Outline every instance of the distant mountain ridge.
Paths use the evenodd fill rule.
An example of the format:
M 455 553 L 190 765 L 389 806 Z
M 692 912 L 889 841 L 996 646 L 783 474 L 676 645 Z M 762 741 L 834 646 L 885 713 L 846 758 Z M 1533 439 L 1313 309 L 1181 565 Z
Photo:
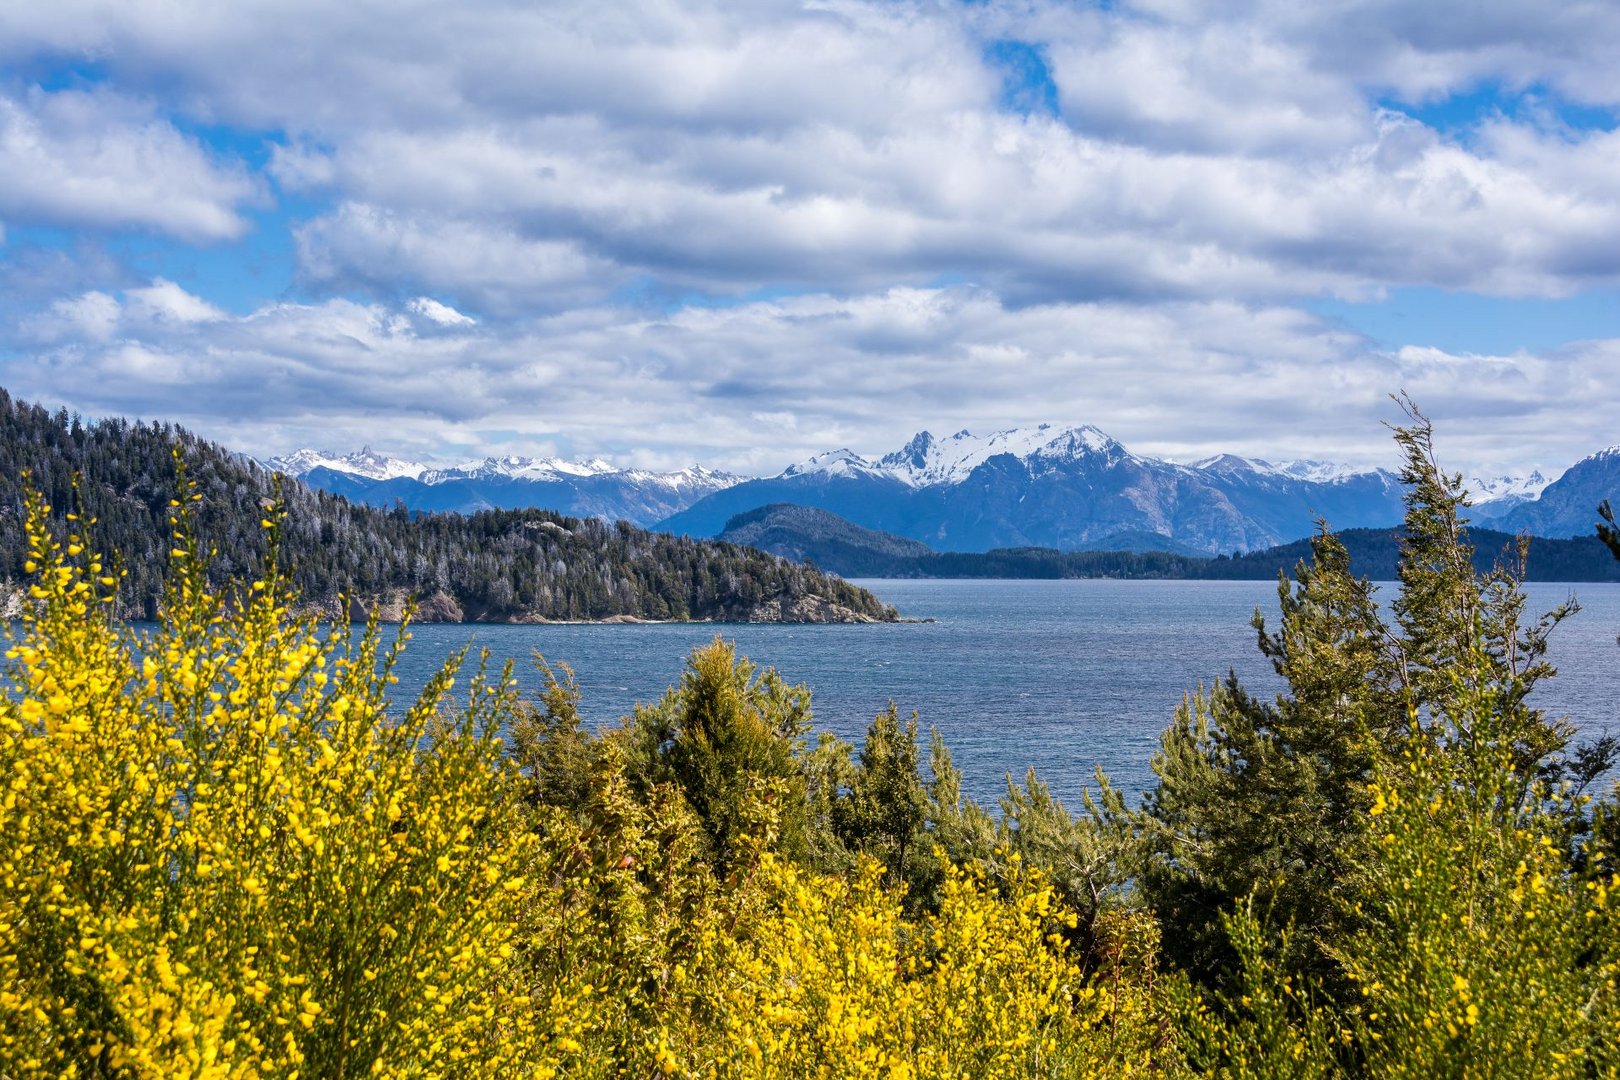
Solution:
M 1257 551 L 1310 534 L 1319 518 L 1338 529 L 1390 527 L 1401 518 L 1401 485 L 1393 472 L 1311 460 L 1277 461 L 1222 453 L 1184 464 L 1136 454 L 1090 424 L 1066 428 L 1045 424 L 979 435 L 963 430 L 942 439 L 922 430 L 898 450 L 868 458 L 845 447 L 812 456 L 770 477 L 744 478 L 701 466 L 666 473 L 618 468 L 602 460 L 501 457 L 444 466 L 391 458 L 367 448 L 349 456 L 302 450 L 267 463 L 316 487 L 374 506 L 469 513 L 483 509 L 535 507 L 706 537 L 718 536 L 734 516 L 778 503 L 820 508 L 856 524 L 945 549 L 971 551 L 1036 545 L 1061 550 L 1156 550 L 1205 555 Z M 1550 537 L 1590 534 L 1596 501 L 1620 492 L 1620 451 L 1604 452 L 1583 460 L 1553 483 L 1539 473 L 1473 480 L 1475 521 Z
M 346 456 L 307 448 L 265 461 L 268 467 L 355 502 L 387 509 L 401 503 L 412 511 L 471 513 L 492 509 L 542 508 L 575 516 L 628 521 L 643 528 L 745 478 L 695 466 L 671 473 L 617 468 L 603 461 L 573 462 L 555 458 L 493 457 L 442 467 L 384 456 L 367 447 Z
M 778 502 L 824 509 L 858 525 L 923 542 L 936 549 L 979 551 L 1008 547 L 1038 546 L 1064 550 L 1151 549 L 1203 553 L 1259 550 L 1309 533 L 1320 516 L 1341 527 L 1394 524 L 1402 516 L 1399 478 L 1386 470 L 1357 470 L 1320 462 L 1270 462 L 1224 454 L 1189 466 L 1137 455 L 1097 428 L 1040 426 L 978 436 L 963 430 L 942 440 L 922 431 L 900 449 L 871 461 L 845 448 L 817 455 L 774 476 L 728 486 L 659 523 L 658 527 L 695 536 L 717 536 L 733 516 Z
M 1581 459 L 1539 493 L 1538 498 L 1514 506 L 1493 524 L 1500 528 L 1550 536 L 1583 536 L 1593 534 L 1597 520 L 1596 506 L 1605 499 L 1620 504 L 1620 447 L 1610 447 Z
M 1050 548 L 1027 547 L 975 552 L 935 552 L 913 541 L 856 526 L 823 510 L 779 504 L 734 517 L 719 539 L 749 546 L 848 577 L 1061 579 L 1070 578 L 1275 580 L 1280 572 L 1292 575 L 1300 562 L 1312 559 L 1309 537 L 1233 558 L 1146 550 L 1061 552 Z M 1620 565 L 1596 536 L 1573 538 L 1530 538 L 1525 580 L 1568 582 L 1620 582 Z M 1338 534 L 1350 555 L 1353 572 L 1377 581 L 1396 579 L 1402 533 L 1396 528 L 1346 530 Z M 1516 536 L 1480 526 L 1469 531 L 1476 568 L 1483 572 L 1516 558 Z

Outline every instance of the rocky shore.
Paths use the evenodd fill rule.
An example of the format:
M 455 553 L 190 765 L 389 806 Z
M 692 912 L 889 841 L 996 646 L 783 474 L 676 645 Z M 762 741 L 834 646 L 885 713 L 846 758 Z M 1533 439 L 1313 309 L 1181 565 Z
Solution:
M 716 616 L 682 620 L 654 619 L 623 613 L 592 619 L 549 619 L 532 612 L 469 610 L 446 592 L 435 592 L 418 598 L 412 621 L 418 623 L 472 623 L 516 625 L 565 624 L 651 624 L 669 622 L 714 623 L 865 624 L 902 621 L 892 607 L 884 610 L 884 617 L 875 617 L 815 595 L 771 598 L 744 608 L 728 609 Z M 405 590 L 392 590 L 380 596 L 348 599 L 346 610 L 337 596 L 301 606 L 300 613 L 312 614 L 326 620 L 366 621 L 374 607 L 383 623 L 402 622 L 411 600 Z

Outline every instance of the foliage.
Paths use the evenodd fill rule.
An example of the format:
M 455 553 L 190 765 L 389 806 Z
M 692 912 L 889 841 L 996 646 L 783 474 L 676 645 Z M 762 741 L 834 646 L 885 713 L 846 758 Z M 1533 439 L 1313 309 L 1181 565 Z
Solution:
M 762 873 L 774 909 L 762 932 L 749 935 L 731 962 L 737 977 L 726 993 L 726 1037 L 711 1045 L 717 1077 L 1063 1077 L 1172 1075 L 1177 1067 L 1151 977 L 1153 946 L 1149 927 L 1120 928 L 1133 937 L 1134 951 L 1114 957 L 1114 968 L 1087 976 L 1068 954 L 1062 929 L 1074 921 L 1038 873 L 1017 868 L 1000 887 L 992 885 L 979 871 L 947 868 L 936 911 L 909 925 L 895 894 L 881 888 L 882 868 L 869 862 L 853 878 L 819 879 L 780 861 L 768 860 Z
M 891 705 L 875 717 L 860 749 L 813 733 L 810 692 L 756 667 L 720 639 L 696 650 L 676 687 L 603 732 L 585 730 L 571 673 L 546 667 L 538 699 L 519 702 L 509 673 L 478 675 L 453 705 L 454 662 L 402 713 L 388 699 L 393 657 L 374 622 L 359 636 L 299 619 L 275 559 L 287 520 L 274 506 L 258 520 L 272 553 L 257 578 L 229 593 L 213 588 L 194 523 L 208 518 L 200 484 L 167 507 L 172 568 L 157 627 L 135 634 L 114 619 L 122 574 L 95 555 L 89 522 L 28 502 L 25 532 L 33 603 L 10 647 L 0 723 L 0 1076 L 358 1076 L 363 1075 L 703 1078 L 1219 1076 L 1223 1077 L 1620 1077 L 1619 795 L 1589 793 L 1615 756 L 1612 744 L 1564 751 L 1568 730 L 1529 705 L 1559 613 L 1527 625 L 1513 567 L 1480 575 L 1467 548 L 1458 483 L 1435 467 L 1425 421 L 1399 432 L 1413 491 L 1393 627 L 1325 528 L 1293 581 L 1280 580 L 1281 622 L 1254 625 L 1288 692 L 1261 702 L 1231 679 L 1188 700 L 1162 739 L 1158 787 L 1138 813 L 1103 778 L 1074 816 L 1033 773 L 1009 785 L 996 815 L 966 799 L 943 739 L 934 731 L 924 778 L 916 722 Z
M 1472 727 L 1483 722 L 1471 702 L 1489 700 L 1494 746 L 1510 748 L 1523 802 L 1535 781 L 1565 767 L 1568 724 L 1549 721 L 1526 700 L 1537 682 L 1553 673 L 1544 660 L 1549 633 L 1574 607 L 1565 604 L 1528 626 L 1513 566 L 1477 574 L 1460 511 L 1467 505 L 1461 478 L 1443 473 L 1434 460 L 1429 423 L 1411 408 L 1412 424 L 1395 432 L 1408 461 L 1403 476 L 1409 486 L 1399 591 L 1391 606 L 1397 626 L 1385 625 L 1368 582 L 1351 575 L 1347 551 L 1325 528 L 1313 544 L 1314 560 L 1278 585 L 1283 620 L 1273 635 L 1256 615 L 1261 648 L 1289 688 L 1273 705 L 1251 697 L 1232 679 L 1189 700 L 1165 734 L 1141 828 L 1152 855 L 1142 879 L 1145 898 L 1182 945 L 1171 956 L 1201 980 L 1217 985 L 1239 968 L 1226 931 L 1236 903 L 1243 902 L 1275 932 L 1295 931 L 1294 970 L 1327 980 L 1323 990 L 1337 999 L 1346 995 L 1343 966 L 1331 959 L 1362 914 L 1353 896 L 1363 877 L 1350 838 L 1371 802 L 1368 792 L 1374 779 L 1421 744 L 1447 747 L 1441 761 L 1485 752 Z
M 176 461 L 183 461 L 202 499 L 197 509 L 200 531 L 210 539 L 209 574 L 215 587 L 252 579 L 262 555 L 263 505 L 279 501 L 286 509 L 280 539 L 288 585 L 304 603 L 335 617 L 364 619 L 365 603 L 340 608 L 340 593 L 372 603 L 415 595 L 433 607 L 433 617 L 468 620 L 641 618 L 746 620 L 759 605 L 815 597 L 879 620 L 895 616 L 869 593 L 834 577 L 741 547 L 653 533 L 621 523 L 574 519 L 543 510 L 491 511 L 464 517 L 451 514 L 410 515 L 358 505 L 270 474 L 255 463 L 171 425 L 130 423 L 118 418 L 90 424 L 12 399 L 0 389 L 0 582 L 24 580 L 23 478 L 62 514 L 75 505 L 98 519 L 99 540 L 126 572 L 116 601 L 120 615 L 154 619 L 163 593 L 167 506 L 176 486 Z
M 749 660 L 736 658 L 734 647 L 718 638 L 709 645 L 695 650 L 680 683 L 655 704 L 638 708 L 619 734 L 628 752 L 627 771 L 633 783 L 645 793 L 662 784 L 674 786 L 701 824 L 717 869 L 722 873 L 734 867 L 752 839 L 774 829 L 779 845 L 790 854 L 802 854 L 806 827 L 806 789 L 799 762 L 811 723 L 809 689 L 787 685 L 772 668 L 759 673 Z
M 208 589 L 190 523 L 190 505 L 172 504 L 172 581 L 157 630 L 134 636 L 108 619 L 117 582 L 76 522 L 64 543 L 48 535 L 46 505 L 34 499 L 27 510 L 28 563 L 38 578 L 0 699 L 0 773 L 9 778 L 0 815 L 0 1068 L 6 1076 L 412 1075 L 457 1069 L 464 1059 L 501 1060 L 501 1019 L 511 996 L 502 979 L 526 846 L 503 783 L 496 724 L 514 694 L 509 679 L 475 677 L 463 707 L 440 715 L 455 669 L 448 666 L 401 717 L 387 706 L 390 663 L 374 625 L 359 640 L 288 618 L 285 585 L 273 570 L 228 603 Z
M 873 720 L 860 755 L 858 768 L 851 773 L 847 796 L 836 801 L 832 815 L 835 831 L 847 849 L 861 851 L 877 859 L 885 867 L 885 882 L 891 885 L 910 880 L 910 873 L 926 840 L 927 797 L 920 773 L 916 714 L 902 725 L 893 702 Z
M 1246 693 L 1234 677 L 1185 701 L 1153 762 L 1160 784 L 1150 793 L 1141 823 L 1150 856 L 1142 878 L 1144 896 L 1165 922 L 1177 926 L 1175 961 L 1207 980 L 1217 981 L 1234 963 L 1225 926 L 1235 900 L 1244 899 L 1277 927 L 1295 926 L 1305 938 L 1295 953 L 1308 964 L 1316 964 L 1315 940 L 1334 935 L 1343 913 L 1333 899 L 1347 877 L 1343 837 L 1370 801 L 1365 791 L 1373 767 L 1393 741 L 1390 725 L 1401 723 L 1406 702 L 1368 582 L 1350 576 L 1345 549 L 1325 530 L 1315 541 L 1315 562 L 1298 567 L 1296 584 L 1280 581 L 1281 628 L 1270 634 L 1257 611 L 1255 621 L 1261 648 L 1292 691 L 1269 704 Z

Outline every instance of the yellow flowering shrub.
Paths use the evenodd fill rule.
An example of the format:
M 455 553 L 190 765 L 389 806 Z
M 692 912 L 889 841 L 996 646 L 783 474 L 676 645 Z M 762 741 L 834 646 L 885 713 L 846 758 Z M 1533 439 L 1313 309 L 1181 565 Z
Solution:
M 591 778 L 591 798 L 585 822 L 552 806 L 538 807 L 532 822 L 538 842 L 528 876 L 530 883 L 519 924 L 518 973 L 532 1012 L 518 1027 L 531 1038 L 525 1057 L 534 1075 L 575 1077 L 656 1076 L 660 1061 L 690 1060 L 716 1032 L 725 941 L 751 923 L 743 909 L 759 900 L 750 878 L 739 876 L 727 887 L 710 870 L 701 825 L 672 788 L 658 789 L 649 803 L 631 796 L 617 743 L 606 742 Z
M 904 919 L 901 893 L 882 887 L 883 868 L 869 860 L 853 878 L 828 878 L 767 856 L 761 868 L 761 887 L 771 901 L 759 929 L 735 941 L 725 999 L 724 1031 L 700 1075 L 743 1078 L 883 1077 L 888 1078 L 1114 1076 L 1167 1075 L 1173 1062 L 1151 983 L 1141 971 L 1113 970 L 1086 976 L 1071 957 L 1064 933 L 1077 923 L 1037 873 L 1015 870 L 1002 886 L 992 885 L 978 869 L 947 867 L 938 911 L 914 923 Z M 1152 925 L 1143 919 L 1129 931 L 1151 936 Z
M 1340 962 L 1363 996 L 1361 1008 L 1348 1017 L 1370 1073 L 1389 1077 L 1620 1077 L 1620 985 L 1620 924 L 1615 899 L 1620 880 L 1608 873 L 1577 874 L 1571 864 L 1565 819 L 1545 808 L 1513 770 L 1510 750 L 1486 756 L 1459 775 L 1435 748 L 1419 742 L 1409 749 L 1402 772 L 1375 783 L 1369 824 L 1368 891 L 1363 929 L 1344 946 Z
M 135 634 L 107 616 L 119 581 L 70 515 L 66 540 L 52 537 L 43 504 L 28 503 L 28 564 L 36 607 L 9 645 L 0 706 L 0 1074 L 13 1078 L 56 1076 L 454 1076 L 498 1070 L 504 1046 L 500 1020 L 518 989 L 505 976 L 529 834 L 513 827 L 496 726 L 514 694 L 510 679 L 475 680 L 463 707 L 439 714 L 454 677 L 448 666 L 402 715 L 389 708 L 390 663 L 374 624 L 359 640 L 294 619 L 272 560 L 264 578 L 227 601 L 208 587 L 183 500 L 173 503 L 175 535 L 169 594 L 157 629 Z
M 1320 983 L 1288 974 L 1286 935 L 1269 934 L 1250 903 L 1226 921 L 1243 968 L 1233 987 L 1190 1009 L 1184 1023 L 1194 1064 L 1211 1075 L 1238 1078 L 1365 1076 L 1383 1078 L 1620 1078 L 1620 927 L 1616 919 L 1620 882 L 1601 851 L 1574 849 L 1565 796 L 1524 773 L 1512 743 L 1503 739 L 1506 696 L 1464 686 L 1455 697 L 1450 730 L 1417 727 L 1403 754 L 1369 785 L 1367 812 L 1347 840 L 1358 875 L 1342 902 L 1353 932 L 1329 948 L 1352 999 L 1336 1003 Z

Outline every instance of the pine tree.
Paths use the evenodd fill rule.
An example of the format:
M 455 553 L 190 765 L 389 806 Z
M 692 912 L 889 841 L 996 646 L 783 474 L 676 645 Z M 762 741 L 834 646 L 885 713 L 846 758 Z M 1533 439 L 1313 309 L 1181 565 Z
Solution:
M 1324 527 L 1312 544 L 1312 560 L 1279 584 L 1281 627 L 1270 635 L 1257 612 L 1260 647 L 1288 687 L 1272 704 L 1248 694 L 1233 675 L 1211 692 L 1191 696 L 1165 734 L 1153 763 L 1158 780 L 1139 820 L 1148 856 L 1140 885 L 1160 917 L 1166 954 L 1206 982 L 1219 982 L 1233 973 L 1238 961 L 1227 941 L 1225 922 L 1241 903 L 1274 932 L 1293 927 L 1295 964 L 1320 975 L 1333 967 L 1331 952 L 1356 917 L 1355 888 L 1345 841 L 1370 806 L 1373 781 L 1419 750 L 1464 758 L 1509 747 L 1522 801 L 1535 797 L 1535 782 L 1558 768 L 1570 731 L 1527 704 L 1528 693 L 1553 670 L 1544 660 L 1549 633 L 1575 607 L 1571 601 L 1526 626 L 1519 566 L 1476 574 L 1463 513 L 1468 504 L 1461 477 L 1441 471 L 1433 453 L 1431 424 L 1406 398 L 1399 399 L 1410 421 L 1394 433 L 1407 461 L 1402 475 L 1409 488 L 1393 628 L 1385 624 L 1374 602 L 1372 585 L 1351 575 L 1346 550 Z M 1473 730 L 1487 716 L 1493 730 Z M 1482 714 L 1481 700 L 1497 703 Z M 1345 990 L 1327 979 L 1330 993 Z
M 871 855 L 885 865 L 885 881 L 891 885 L 910 879 L 927 816 L 927 794 L 920 775 L 916 714 L 903 723 L 893 702 L 871 724 L 847 795 L 839 804 L 834 817 L 835 829 L 846 847 Z

